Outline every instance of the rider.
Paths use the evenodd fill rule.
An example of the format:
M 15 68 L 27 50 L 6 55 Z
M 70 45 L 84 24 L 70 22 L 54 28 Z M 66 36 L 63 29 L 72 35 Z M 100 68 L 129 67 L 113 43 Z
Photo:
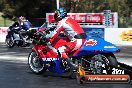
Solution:
M 32 25 L 24 16 L 20 16 L 18 20 L 18 22 L 21 28 L 25 30 L 27 30 L 32 27 Z
M 31 26 L 32 28 L 32 24 L 27 20 L 26 19 L 24 16 L 20 16 L 18 19 L 18 21 L 16 21 L 8 28 L 11 29 L 14 27 L 19 27 L 18 31 L 19 30 L 24 29 L 24 30 L 28 30 Z
M 67 53 L 73 52 L 79 50 L 84 43 L 84 39 L 86 38 L 86 35 L 83 30 L 77 22 L 70 17 L 67 17 L 67 13 L 63 8 L 59 8 L 61 9 L 56 10 L 54 14 L 54 19 L 57 23 L 57 24 L 54 34 L 51 35 L 53 36 L 49 36 L 52 38 L 50 38 L 53 42 L 59 34 L 63 32 L 68 38 L 69 39 L 69 43 L 68 41 L 64 46 L 58 48 L 58 50 L 62 59 L 67 61 L 70 66 L 76 69 L 77 67 L 71 60 L 68 56 Z

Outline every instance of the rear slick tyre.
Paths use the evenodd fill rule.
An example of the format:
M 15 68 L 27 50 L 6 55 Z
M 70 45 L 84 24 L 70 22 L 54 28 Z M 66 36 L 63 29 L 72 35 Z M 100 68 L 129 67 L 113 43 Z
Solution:
M 116 67 L 118 66 L 116 58 L 114 55 L 115 54 L 96 54 L 98 55 L 94 55 L 92 58 L 92 61 L 93 65 L 91 65 L 91 69 L 92 68 L 94 69 L 92 70 L 94 74 L 112 74 L 112 68 L 113 66 Z

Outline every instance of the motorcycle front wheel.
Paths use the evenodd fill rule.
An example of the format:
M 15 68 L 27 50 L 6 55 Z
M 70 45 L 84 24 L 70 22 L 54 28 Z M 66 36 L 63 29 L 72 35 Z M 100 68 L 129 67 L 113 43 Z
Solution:
M 7 34 L 5 41 L 6 44 L 9 48 L 13 48 L 15 44 L 15 43 L 12 36 L 9 37 Z
M 45 66 L 42 62 L 42 59 L 40 59 L 36 52 L 33 51 L 29 54 L 28 59 L 28 63 L 29 67 L 33 73 L 37 74 L 41 74 L 47 70 Z

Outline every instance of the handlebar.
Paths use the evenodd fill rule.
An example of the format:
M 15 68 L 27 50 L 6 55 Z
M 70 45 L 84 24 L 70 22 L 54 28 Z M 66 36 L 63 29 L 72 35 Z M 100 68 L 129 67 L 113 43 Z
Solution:
M 38 31 L 35 29 L 33 29 L 26 31 L 26 36 L 27 34 L 29 38 L 33 39 L 33 43 L 35 43 L 44 45 L 48 44 L 46 43 L 49 42 L 49 39 L 46 38 L 46 35 L 50 33 L 51 30 L 52 32 L 55 28 L 56 27 L 52 27 L 48 28 L 44 30 L 40 31 L 42 30 Z
M 46 45 L 47 41 L 48 42 L 45 36 L 46 36 L 46 32 L 42 31 L 44 32 L 37 32 L 37 30 L 33 29 L 28 31 L 25 33 L 29 36 L 28 37 L 33 39 L 33 43 L 37 44 Z
M 13 27 L 9 29 L 15 33 L 19 33 L 20 29 L 20 27 Z

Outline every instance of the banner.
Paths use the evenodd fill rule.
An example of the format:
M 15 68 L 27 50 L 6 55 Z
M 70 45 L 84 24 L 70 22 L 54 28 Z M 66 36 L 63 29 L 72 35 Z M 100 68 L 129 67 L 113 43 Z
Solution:
M 123 45 L 132 45 L 132 28 L 105 28 L 105 34 L 104 32 L 105 36 L 105 40 L 110 42 L 114 44 Z
M 5 42 L 6 34 L 7 36 L 7 31 L 8 27 L 0 27 L 0 42 Z
M 68 17 L 69 16 L 75 20 L 79 23 L 86 23 L 84 24 L 88 26 L 89 24 L 96 25 L 105 25 L 106 24 L 105 21 L 105 15 L 102 13 L 68 13 Z M 114 13 L 111 13 L 111 19 L 110 17 L 111 23 L 112 23 L 110 27 L 113 28 L 111 27 L 117 28 L 118 26 L 118 15 L 115 11 Z M 46 21 L 51 24 L 54 24 L 55 22 L 54 17 L 54 13 L 46 13 Z
M 68 13 L 68 17 L 69 16 L 74 19 L 78 22 L 82 22 L 91 23 L 101 23 L 102 25 L 103 19 L 103 14 L 96 14 L 88 13 L 90 14 L 86 13 Z M 54 13 L 49 14 L 51 13 L 47 14 L 47 22 L 51 22 L 49 23 L 55 22 L 54 19 Z
M 100 38 L 104 38 L 104 28 L 83 28 L 88 37 L 95 37 Z

